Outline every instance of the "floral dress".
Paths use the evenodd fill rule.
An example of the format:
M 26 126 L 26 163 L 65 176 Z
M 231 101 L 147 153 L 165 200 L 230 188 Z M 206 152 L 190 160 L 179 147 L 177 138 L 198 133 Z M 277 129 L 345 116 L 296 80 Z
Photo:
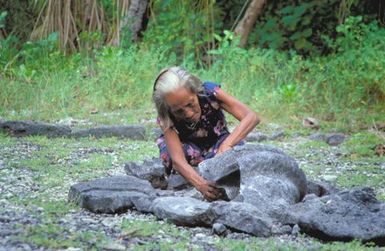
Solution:
M 220 87 L 220 85 L 210 82 L 203 82 L 204 91 L 198 94 L 198 98 L 201 111 L 201 117 L 197 124 L 189 124 L 184 121 L 177 121 L 172 115 L 170 116 L 173 123 L 172 129 L 174 129 L 178 134 L 183 146 L 182 146 L 186 159 L 191 166 L 196 166 L 201 162 L 206 159 L 214 157 L 219 147 L 229 134 L 224 114 L 216 97 L 216 92 Z M 173 173 L 172 162 L 166 146 L 166 144 L 163 134 L 156 141 L 160 151 L 160 156 L 165 167 L 165 172 L 167 176 Z

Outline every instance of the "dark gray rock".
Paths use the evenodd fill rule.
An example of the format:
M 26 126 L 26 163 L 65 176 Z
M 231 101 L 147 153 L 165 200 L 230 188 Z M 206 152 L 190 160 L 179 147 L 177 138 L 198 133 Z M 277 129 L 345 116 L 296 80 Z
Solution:
M 227 229 L 225 225 L 221 223 L 214 223 L 212 227 L 212 232 L 217 235 L 222 236 L 226 235 Z
M 150 130 L 149 135 L 151 138 L 157 138 L 163 133 L 161 129 L 158 127 L 156 128 L 154 128 Z
M 330 241 L 349 241 L 356 239 L 366 242 L 373 242 L 379 245 L 385 245 L 385 204 L 378 202 L 372 189 L 368 188 L 358 188 L 350 190 L 344 191 L 334 194 L 318 197 L 314 196 L 306 197 L 303 202 L 291 206 L 290 210 L 290 214 L 294 217 L 302 231 L 317 238 Z
M 124 168 L 126 173 L 133 176 L 150 181 L 150 182 L 154 188 L 159 188 L 163 189 L 167 188 L 168 184 L 164 176 L 164 167 L 160 159 L 161 158 L 153 158 L 151 159 L 147 159 L 143 161 L 143 163 L 136 162 L 132 162 L 126 163 Z
M 284 154 L 280 154 L 267 150 L 253 153 L 253 154 L 246 155 L 238 159 L 241 175 L 241 193 L 246 201 L 252 204 L 259 204 L 257 197 L 266 199 L 269 198 L 271 204 L 273 200 L 280 201 L 284 200 L 291 204 L 298 202 L 304 197 L 307 191 L 307 181 L 305 175 L 294 159 Z
M 129 162 L 125 164 L 125 170 L 127 174 L 143 179 L 150 181 L 150 182 L 154 188 L 166 189 L 175 190 L 179 190 L 184 189 L 191 186 L 188 181 L 184 179 L 181 175 L 177 174 L 172 174 L 165 178 L 164 171 L 164 167 L 160 158 L 153 158 L 151 159 L 147 159 L 142 162 L 144 163 L 136 162 Z
M 255 144 L 247 144 L 245 145 L 236 147 L 232 150 L 226 152 L 212 159 L 207 160 L 201 163 L 198 167 L 200 174 L 207 179 L 214 181 L 219 185 L 225 189 L 227 194 L 230 199 L 234 199 L 239 195 L 238 199 L 255 205 L 259 205 L 267 199 L 270 200 L 270 204 L 275 204 L 271 201 L 274 197 L 279 204 L 283 204 L 281 202 L 286 201 L 290 204 L 300 201 L 306 193 L 306 178 L 303 172 L 299 169 L 295 160 L 289 157 L 279 150 L 270 146 Z
M 73 202 L 84 208 L 97 213 L 113 213 L 122 212 L 134 206 L 132 199 L 138 197 L 156 196 L 156 193 L 148 181 L 131 176 L 112 176 L 114 177 L 109 177 L 81 183 L 71 186 L 68 197 L 69 201 Z
M 256 152 L 267 151 L 274 153 L 281 154 L 285 154 L 280 150 L 271 146 L 258 144 L 246 144 L 244 145 L 235 147 L 231 150 L 227 151 L 216 157 L 211 159 L 206 160 L 198 165 L 198 170 L 201 175 L 205 178 L 212 181 L 216 182 L 219 186 L 225 189 L 228 197 L 230 200 L 234 199 L 238 196 L 240 187 L 240 183 L 241 179 L 240 174 L 238 160 L 245 156 L 256 153 Z
M 167 219 L 178 225 L 187 226 L 211 226 L 214 218 L 210 210 L 210 203 L 187 197 L 162 197 L 154 200 L 151 209 L 156 216 L 161 219 Z
M 253 132 L 249 133 L 245 139 L 248 142 L 259 142 L 264 141 L 268 139 L 268 136 L 262 133 L 263 132 Z
M 167 179 L 167 189 L 175 190 L 179 190 L 184 189 L 192 186 L 191 185 L 183 176 L 182 176 L 178 174 L 171 174 Z
M 311 140 L 320 141 L 324 141 L 325 143 L 327 138 L 326 134 L 320 133 L 313 133 L 315 134 L 311 134 L 308 138 Z
M 345 141 L 346 137 L 346 135 L 339 133 L 330 133 L 332 134 L 328 134 L 326 139 L 326 143 L 332 146 L 336 146 L 339 145 Z
M 152 213 L 152 211 L 151 207 L 153 202 L 157 197 L 155 196 L 145 196 L 141 197 L 131 197 L 130 199 L 134 206 L 137 211 L 144 213 Z
M 326 134 L 320 133 L 316 133 L 309 136 L 309 138 L 310 140 L 323 141 L 332 146 L 336 146 L 344 142 L 347 136 L 341 133 L 332 133 Z
M 286 135 L 284 131 L 279 131 L 277 132 L 276 132 L 271 135 L 269 139 L 271 140 L 275 140 L 285 137 Z
M 0 130 L 13 136 L 19 137 L 40 135 L 50 137 L 63 137 L 68 136 L 72 133 L 70 127 L 66 126 L 50 124 L 40 122 L 28 121 L 6 121 L 4 122 L 0 122 Z
M 271 231 L 272 235 L 287 235 L 292 233 L 292 227 L 289 225 L 283 225 L 279 223 L 272 225 Z
M 256 207 L 252 205 L 247 203 L 231 202 L 215 202 L 211 204 L 211 209 L 214 214 L 216 219 L 215 222 L 223 224 L 227 227 L 235 230 L 251 234 L 255 236 L 266 237 L 271 235 L 271 230 L 273 223 L 270 217 Z
M 144 140 L 146 135 L 146 130 L 144 126 L 140 125 L 124 125 L 122 126 L 103 126 L 94 128 L 86 129 L 79 129 L 75 131 L 72 133 L 72 137 L 78 138 L 79 137 L 93 137 L 97 138 L 106 137 L 112 137 L 127 138 L 135 140 Z
M 308 180 L 307 183 L 307 194 L 314 194 L 319 197 L 339 192 L 339 188 L 327 182 L 323 181 L 314 181 Z

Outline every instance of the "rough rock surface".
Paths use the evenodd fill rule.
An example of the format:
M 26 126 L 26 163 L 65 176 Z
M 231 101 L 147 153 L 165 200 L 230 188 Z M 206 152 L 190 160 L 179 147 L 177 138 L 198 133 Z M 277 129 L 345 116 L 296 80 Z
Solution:
M 359 239 L 363 241 L 369 241 L 381 245 L 385 245 L 385 203 L 380 203 L 376 198 L 373 190 L 369 188 L 357 188 L 355 189 L 342 191 L 338 193 L 321 197 L 317 197 L 313 195 L 307 196 L 303 202 L 293 205 L 288 211 L 295 220 L 303 232 L 321 239 L 331 241 L 337 240 L 340 241 L 350 241 L 354 239 Z
M 84 182 L 71 186 L 68 197 L 70 201 L 77 203 L 82 207 L 97 213 L 112 213 L 121 212 L 133 207 L 134 203 L 133 202 L 134 199 L 156 195 L 155 191 L 148 181 L 131 176 L 114 176 L 95 180 L 88 182 Z
M 292 203 L 298 202 L 306 193 L 306 178 L 303 172 L 299 169 L 295 160 L 286 155 L 280 150 L 270 146 L 255 144 L 247 144 L 243 146 L 235 147 L 232 151 L 228 151 L 215 158 L 207 160 L 199 165 L 199 171 L 203 177 L 216 182 L 225 189 L 230 199 L 234 199 L 239 194 L 245 202 L 260 205 L 266 195 L 270 195 L 269 199 L 271 200 L 271 194 L 277 194 L 278 200 L 291 198 Z M 276 186 L 281 186 L 282 189 L 276 189 Z M 264 183 L 257 182 L 259 180 Z
M 212 224 L 214 217 L 210 210 L 210 203 L 188 197 L 163 197 L 155 199 L 153 203 L 151 208 L 153 212 L 158 218 L 171 220 L 173 222 L 178 225 L 191 226 L 209 226 Z
M 78 129 L 72 130 L 70 126 L 61 124 L 50 124 L 41 122 L 27 121 L 0 121 L 0 130 L 14 136 L 18 137 L 39 135 L 43 136 L 52 137 L 73 137 L 77 138 L 82 137 L 93 137 L 97 138 L 106 137 L 113 137 L 128 138 L 136 140 L 144 140 L 146 137 L 146 130 L 144 126 L 140 125 L 133 125 L 111 126 L 104 126 L 86 129 Z
M 62 137 L 71 135 L 71 130 L 68 126 L 49 124 L 40 122 L 26 121 L 7 121 L 1 122 L 0 120 L 0 130 L 14 136 L 18 137 L 27 136 L 40 135 L 44 135 L 48 137 Z
M 164 168 L 162 163 L 160 159 L 158 158 L 153 158 L 151 159 L 147 159 L 142 162 L 144 163 L 130 162 L 126 163 L 124 168 L 126 173 L 133 176 L 150 181 L 153 187 L 156 188 L 167 188 L 167 182 L 164 177 Z
M 69 199 L 94 212 L 106 212 L 110 213 L 121 212 L 130 208 L 146 213 L 151 213 L 160 219 L 166 219 L 183 226 L 216 226 L 218 232 L 224 233 L 228 230 L 266 237 L 268 236 L 303 232 L 321 239 L 347 241 L 354 239 L 359 239 L 363 241 L 372 241 L 380 245 L 385 245 L 385 204 L 377 201 L 372 190 L 367 188 L 340 192 L 337 188 L 322 182 L 309 182 L 294 160 L 286 155 L 280 150 L 270 146 L 262 145 L 250 145 L 246 144 L 199 164 L 198 171 L 206 178 L 217 182 L 226 192 L 231 201 L 218 201 L 210 203 L 203 200 L 192 187 L 187 190 L 177 191 L 154 189 L 148 182 L 132 176 L 122 177 L 112 177 L 75 185 L 71 188 Z M 135 168 L 144 172 L 135 174 L 139 177 L 152 177 L 145 174 L 152 172 L 151 168 L 141 170 L 140 165 Z M 156 161 L 149 161 L 150 165 L 154 168 Z
M 320 133 L 316 133 L 309 136 L 309 139 L 319 141 L 323 141 L 332 146 L 335 146 L 339 145 L 344 142 L 347 137 L 347 136 L 341 133 L 332 133 L 326 134 Z
M 253 132 L 249 133 L 249 135 L 244 139 L 248 142 L 259 142 L 264 141 L 268 139 L 268 136 L 261 132 L 255 131 L 257 132 Z
M 235 230 L 244 232 L 252 234 L 256 236 L 266 237 L 271 235 L 271 231 L 273 226 L 273 220 L 267 215 L 256 207 L 247 203 L 233 202 L 213 202 L 211 208 L 216 219 L 215 222 L 217 223 L 221 223 L 227 227 Z

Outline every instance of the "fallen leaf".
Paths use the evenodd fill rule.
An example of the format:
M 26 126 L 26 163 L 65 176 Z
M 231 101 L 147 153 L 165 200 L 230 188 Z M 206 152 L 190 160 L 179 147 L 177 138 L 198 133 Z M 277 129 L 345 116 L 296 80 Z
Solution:
M 378 144 L 377 146 L 376 144 L 375 151 L 376 155 L 381 156 L 383 156 L 385 153 L 385 144 Z
M 303 126 L 307 128 L 315 129 L 319 129 L 319 123 L 317 119 L 310 117 L 308 117 L 303 119 Z

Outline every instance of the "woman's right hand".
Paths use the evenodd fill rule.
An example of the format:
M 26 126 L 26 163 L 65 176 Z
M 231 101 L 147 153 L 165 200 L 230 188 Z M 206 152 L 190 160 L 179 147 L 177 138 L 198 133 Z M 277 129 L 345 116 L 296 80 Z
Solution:
M 201 192 L 206 200 L 211 201 L 213 201 L 221 198 L 225 195 L 223 195 L 221 190 L 217 187 L 215 183 L 211 181 L 204 180 L 199 184 L 196 186 L 197 190 Z

